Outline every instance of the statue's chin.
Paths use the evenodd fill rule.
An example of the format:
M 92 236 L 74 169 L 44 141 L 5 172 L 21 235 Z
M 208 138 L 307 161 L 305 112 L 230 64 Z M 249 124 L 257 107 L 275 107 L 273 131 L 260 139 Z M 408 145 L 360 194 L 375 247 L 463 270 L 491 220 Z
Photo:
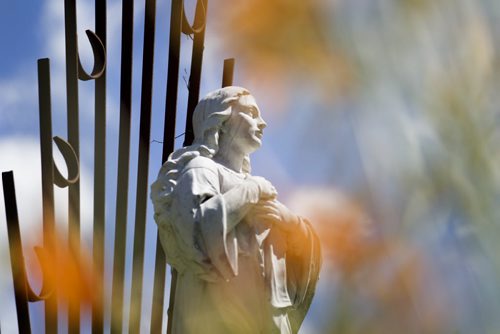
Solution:
M 261 141 L 259 140 L 260 141 L 256 141 L 253 143 L 254 144 L 250 146 L 248 150 L 248 154 L 252 153 L 259 149 L 262 145 Z
M 245 152 L 245 154 L 250 154 L 254 152 L 262 146 L 262 143 L 260 139 L 254 136 L 250 139 L 248 141 L 247 139 L 244 145 L 240 145 L 240 150 L 241 152 Z
M 257 136 L 253 136 L 253 138 L 252 138 L 254 143 L 256 147 L 256 149 L 260 148 L 262 145 L 262 140 L 261 138 Z

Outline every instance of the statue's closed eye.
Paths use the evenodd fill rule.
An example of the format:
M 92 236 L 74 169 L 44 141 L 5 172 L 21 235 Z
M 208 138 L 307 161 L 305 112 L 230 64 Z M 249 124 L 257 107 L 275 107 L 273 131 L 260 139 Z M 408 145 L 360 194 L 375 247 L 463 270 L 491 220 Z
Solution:
M 212 197 L 211 195 L 206 194 L 204 195 L 198 195 L 198 197 L 200 201 L 200 203 L 203 203 Z
M 248 108 L 244 108 L 241 112 L 242 113 L 249 116 L 253 118 L 257 118 L 259 117 L 259 113 L 257 109 L 254 107 L 246 107 Z
M 259 115 L 259 114 L 258 110 L 254 107 L 250 107 L 249 109 L 249 113 L 253 118 L 257 118 Z

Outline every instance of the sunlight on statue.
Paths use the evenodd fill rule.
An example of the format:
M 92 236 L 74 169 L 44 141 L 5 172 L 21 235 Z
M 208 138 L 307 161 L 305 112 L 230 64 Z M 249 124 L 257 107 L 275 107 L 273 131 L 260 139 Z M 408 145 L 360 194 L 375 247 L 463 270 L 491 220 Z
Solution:
M 278 194 L 273 185 L 264 178 L 251 175 L 249 154 L 260 148 L 265 124 L 254 98 L 245 88 L 227 87 L 212 92 L 200 101 L 193 114 L 194 143 L 174 152 L 160 170 L 157 181 L 153 183 L 151 195 L 160 237 L 168 263 L 178 271 L 175 305 L 173 313 L 173 333 L 297 333 L 311 303 L 319 273 L 321 262 L 319 241 L 307 220 L 294 214 L 278 200 Z

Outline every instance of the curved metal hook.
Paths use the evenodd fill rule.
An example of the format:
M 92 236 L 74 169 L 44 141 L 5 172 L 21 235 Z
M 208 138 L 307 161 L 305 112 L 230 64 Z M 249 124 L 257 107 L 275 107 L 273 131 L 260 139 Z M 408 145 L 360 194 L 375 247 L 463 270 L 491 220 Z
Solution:
M 86 30 L 86 33 L 92 48 L 94 59 L 94 65 L 91 74 L 88 74 L 83 67 L 80 60 L 80 56 L 78 54 L 78 76 L 80 80 L 85 81 L 96 79 L 102 76 L 106 67 L 106 51 L 104 45 L 100 39 L 95 33 L 90 30 Z
M 64 188 L 68 186 L 77 182 L 79 178 L 79 171 L 80 171 L 78 158 L 73 148 L 68 142 L 57 136 L 52 138 L 63 156 L 68 169 L 68 178 L 66 179 L 60 172 L 57 167 L 53 161 L 54 169 L 54 182 L 59 188 Z
M 31 286 L 26 276 L 26 284 L 28 301 L 33 302 L 49 299 L 53 293 L 55 289 L 54 278 L 55 273 L 51 272 L 48 264 L 55 259 L 51 259 L 50 255 L 44 248 L 40 247 L 34 247 L 38 260 L 41 266 L 43 281 L 41 290 L 39 294 L 35 293 L 31 287 Z
M 206 17 L 207 9 L 205 3 L 204 5 L 204 0 L 197 0 L 195 12 L 195 16 L 193 25 L 190 24 L 187 18 L 186 13 L 184 7 L 183 9 L 182 28 L 182 32 L 187 35 L 190 35 L 195 33 L 199 33 L 205 29 L 206 21 Z

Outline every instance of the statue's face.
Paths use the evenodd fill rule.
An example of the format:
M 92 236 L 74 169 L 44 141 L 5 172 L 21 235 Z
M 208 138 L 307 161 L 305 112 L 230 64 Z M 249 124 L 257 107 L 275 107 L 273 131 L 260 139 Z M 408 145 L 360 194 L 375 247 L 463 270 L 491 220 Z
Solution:
M 224 135 L 231 141 L 231 145 L 236 145 L 237 150 L 245 154 L 251 153 L 260 147 L 262 143 L 263 130 L 267 125 L 261 116 L 260 111 L 253 96 L 249 95 L 244 95 L 234 104 L 230 118 L 226 122 L 224 126 L 225 130 Z

